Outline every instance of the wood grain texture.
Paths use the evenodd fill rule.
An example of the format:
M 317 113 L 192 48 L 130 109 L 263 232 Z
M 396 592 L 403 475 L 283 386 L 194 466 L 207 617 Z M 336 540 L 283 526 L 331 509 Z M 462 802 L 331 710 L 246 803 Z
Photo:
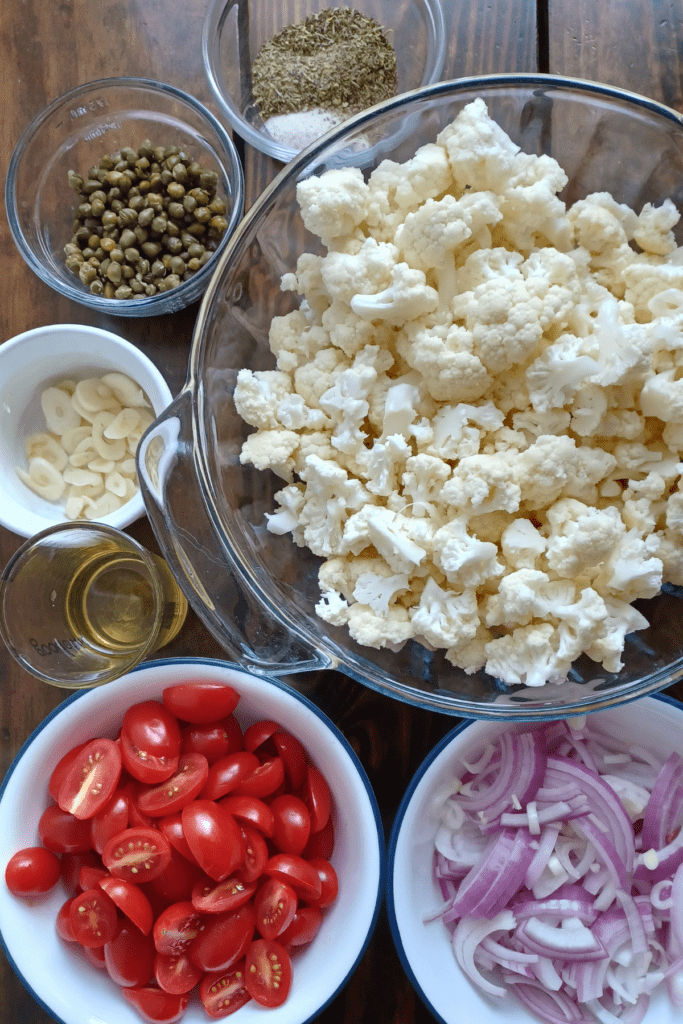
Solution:
M 678 110 L 683 110 L 683 4 L 680 0 L 548 0 L 549 72 L 584 78 L 630 90 L 662 102 Z

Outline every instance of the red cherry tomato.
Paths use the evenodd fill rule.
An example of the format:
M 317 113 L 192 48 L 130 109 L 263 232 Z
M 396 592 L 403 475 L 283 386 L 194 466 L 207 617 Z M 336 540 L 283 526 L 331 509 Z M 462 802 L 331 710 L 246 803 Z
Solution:
M 150 700 L 131 706 L 124 715 L 120 736 L 123 765 L 135 779 L 148 783 L 157 783 L 172 775 L 177 766 L 180 749 L 180 729 L 177 719 L 161 702 Z
M 308 861 L 309 865 L 317 871 L 321 881 L 321 897 L 315 902 L 318 907 L 323 908 L 330 906 L 335 900 L 338 894 L 338 877 L 334 868 L 330 862 L 325 859 L 319 858 L 315 858 Z
M 145 985 L 152 979 L 155 951 L 151 935 L 145 935 L 130 921 L 125 919 L 120 922 L 116 935 L 104 946 L 105 964 L 109 975 L 116 984 L 122 987 L 129 987 Z
M 103 808 L 90 819 L 91 829 L 91 838 L 93 849 L 101 854 L 109 840 L 114 836 L 128 827 L 129 821 L 129 803 L 128 798 L 123 790 L 117 789 Z
M 89 964 L 96 969 L 106 971 L 106 962 L 105 958 L 104 947 L 80 947 L 81 950 L 84 957 Z
M 197 681 L 178 684 L 163 689 L 162 697 L 164 704 L 169 711 L 180 720 L 195 724 L 201 724 L 225 717 L 233 712 L 239 700 L 239 694 L 232 687 L 223 684 Z
M 208 1016 L 214 1019 L 220 1019 L 233 1013 L 250 1001 L 251 997 L 246 989 L 244 981 L 244 961 L 240 961 L 232 967 L 223 971 L 209 972 L 204 975 L 199 987 L 199 998 Z
M 257 886 L 256 882 L 246 883 L 242 881 L 236 876 L 232 876 L 216 884 L 209 883 L 205 880 L 199 880 L 192 889 L 191 901 L 196 910 L 203 913 L 226 913 L 237 909 L 249 900 L 256 890 Z
M 183 832 L 191 851 L 200 867 L 215 881 L 221 881 L 233 873 L 241 864 L 244 859 L 244 842 L 241 830 L 235 819 L 225 808 L 206 799 L 200 799 L 184 807 L 181 813 Z
M 299 907 L 292 921 L 286 930 L 279 936 L 278 940 L 284 947 L 308 944 L 315 936 L 319 930 L 322 923 L 322 913 L 316 906 L 304 906 Z
M 117 785 L 121 774 L 121 753 L 119 745 L 112 740 L 105 738 L 98 738 L 86 744 L 74 758 L 66 772 L 59 788 L 58 805 L 64 811 L 72 814 L 79 819 L 90 819 L 107 804 Z
M 265 839 L 257 830 L 247 825 L 242 825 L 242 831 L 245 847 L 244 861 L 236 875 L 243 881 L 248 884 L 255 881 L 261 876 L 269 855 Z
M 233 790 L 261 764 L 255 754 L 247 751 L 237 751 L 221 758 L 210 767 L 205 785 L 200 795 L 206 799 L 216 800 Z
M 315 903 L 320 899 L 322 888 L 321 880 L 316 870 L 304 859 L 295 855 L 280 853 L 269 858 L 263 872 L 266 876 L 279 879 L 289 884 L 301 899 Z
M 271 737 L 274 748 L 283 761 L 286 775 L 292 788 L 297 791 L 304 782 L 306 765 L 305 750 L 299 740 L 290 733 L 277 731 Z
M 275 939 L 287 928 L 293 919 L 297 909 L 298 901 L 296 894 L 290 885 L 275 878 L 269 878 L 260 886 L 254 900 L 254 907 L 256 915 L 256 927 L 263 939 Z
M 225 914 L 216 914 L 204 918 L 202 929 L 188 949 L 188 953 L 193 963 L 204 971 L 225 971 L 243 957 L 252 940 L 255 929 L 255 913 L 252 903 L 247 903 L 235 911 Z
M 307 806 L 311 817 L 311 832 L 317 832 L 325 826 L 330 816 L 331 808 L 331 794 L 327 781 L 319 770 L 311 765 L 307 765 L 304 783 L 298 794 Z
M 159 915 L 154 923 L 152 933 L 155 947 L 157 951 L 172 956 L 185 952 L 201 930 L 201 917 L 190 901 L 183 901 L 170 906 Z
M 280 757 L 275 757 L 260 764 L 231 791 L 236 795 L 244 795 L 261 798 L 271 795 L 284 783 L 284 765 Z
M 64 941 L 75 942 L 76 940 L 71 922 L 70 913 L 71 904 L 75 897 L 69 897 L 61 906 L 58 912 L 56 920 L 56 929 L 58 934 Z
M 5 871 L 5 882 L 10 891 L 16 895 L 27 896 L 35 896 L 50 891 L 59 880 L 61 873 L 61 863 L 58 857 L 53 852 L 41 846 L 24 848 L 13 855 L 8 862 Z
M 196 864 L 191 862 L 181 855 L 175 847 L 171 846 L 171 858 L 169 863 L 161 874 L 145 884 L 145 890 L 150 897 L 167 905 L 172 903 L 190 900 L 192 891 L 196 883 L 200 880 L 206 882 L 207 877 Z
M 206 723 L 186 725 L 181 731 L 181 754 L 193 752 L 204 754 L 210 766 L 224 756 L 242 750 L 242 733 L 240 725 L 232 714 L 223 719 Z
M 253 942 L 249 948 L 245 962 L 245 987 L 254 1000 L 264 1006 L 273 1007 L 282 1005 L 288 996 L 292 979 L 292 967 L 289 955 L 284 947 L 277 942 L 264 939 L 260 939 Z
M 88 740 L 70 749 L 58 762 L 52 771 L 48 785 L 49 794 L 56 803 L 58 800 L 60 786 L 72 763 L 84 747 L 92 741 Z
M 55 805 L 50 805 L 42 814 L 38 824 L 38 831 L 43 844 L 48 850 L 57 853 L 71 853 L 84 852 L 91 849 L 91 835 L 90 822 L 86 820 L 80 820 Z
M 188 993 L 202 979 L 204 972 L 195 966 L 186 954 L 168 955 L 156 952 L 153 970 L 155 979 L 160 988 L 169 993 L 178 995 Z
M 180 756 L 176 770 L 173 774 L 162 782 L 152 786 L 142 787 L 138 790 L 136 805 L 141 812 L 152 818 L 160 817 L 178 812 L 198 795 L 206 782 L 209 770 L 208 762 L 201 753 L 188 753 Z
M 112 838 L 103 851 L 102 858 L 104 865 L 112 875 L 140 884 L 150 880 L 161 873 L 170 861 L 170 846 L 165 836 L 159 830 L 146 828 L 131 828 L 125 830 Z
M 184 1014 L 189 1001 L 189 993 L 177 995 L 166 992 L 162 989 L 150 986 L 122 988 L 122 994 L 136 1009 L 141 1017 L 152 1024 L 175 1024 Z
M 244 750 L 254 751 L 272 737 L 275 732 L 281 731 L 280 724 L 272 720 L 263 719 L 254 723 L 245 730 L 243 736 Z
M 75 939 L 83 946 L 103 946 L 112 939 L 117 930 L 118 920 L 115 904 L 100 888 L 85 891 L 71 899 L 69 911 L 71 925 Z
M 172 847 L 195 866 L 199 866 L 188 844 L 184 834 L 182 822 L 182 812 L 176 812 L 175 814 L 169 815 L 157 820 L 156 824 L 167 839 Z
M 123 878 L 117 878 L 108 874 L 98 880 L 99 886 L 112 900 L 120 911 L 139 928 L 142 933 L 146 935 L 151 931 L 153 922 L 153 911 L 149 899 L 137 885 Z
M 274 815 L 269 805 L 259 798 L 244 795 L 228 794 L 219 801 L 219 806 L 223 807 L 229 811 L 241 826 L 248 825 L 255 828 L 265 836 L 269 838 L 273 836 L 274 828 Z
M 97 887 L 101 879 L 108 876 L 108 872 L 100 866 L 91 865 L 86 863 L 81 867 L 78 878 L 78 890 L 83 891 L 93 889 Z
M 308 810 L 304 802 L 293 794 L 281 794 L 271 801 L 270 806 L 273 816 L 274 826 L 272 836 L 274 844 L 281 852 L 301 855 L 309 838 L 311 824 Z
M 72 895 L 83 890 L 79 883 L 84 866 L 94 870 L 103 868 L 101 860 L 93 850 L 74 853 L 65 853 L 61 855 L 61 877 L 66 890 Z
M 303 853 L 305 859 L 317 858 L 330 859 L 334 849 L 334 829 L 332 816 L 323 828 L 316 832 L 311 832 L 310 836 Z

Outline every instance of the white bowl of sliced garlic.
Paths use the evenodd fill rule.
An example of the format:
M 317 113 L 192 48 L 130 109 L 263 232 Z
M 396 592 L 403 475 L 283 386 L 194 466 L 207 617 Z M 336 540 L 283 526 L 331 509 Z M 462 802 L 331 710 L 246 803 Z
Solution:
M 26 538 L 58 522 L 75 519 L 100 521 L 122 529 L 144 514 L 145 509 L 135 470 L 135 450 L 144 431 L 173 399 L 163 375 L 137 347 L 111 332 L 83 325 L 63 324 L 35 328 L 0 344 L 0 478 L 0 525 Z

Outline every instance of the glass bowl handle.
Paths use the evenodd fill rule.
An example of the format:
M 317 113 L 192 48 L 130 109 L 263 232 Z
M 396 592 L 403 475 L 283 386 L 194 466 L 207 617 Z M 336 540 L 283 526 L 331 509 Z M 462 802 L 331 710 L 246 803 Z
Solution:
M 148 516 L 162 552 L 192 607 L 209 631 L 237 663 L 254 673 L 292 674 L 336 667 L 331 659 L 293 628 L 289 629 L 257 600 L 241 577 L 229 547 L 221 538 L 207 510 L 198 479 L 193 457 L 192 392 L 187 387 L 151 425 L 139 444 L 136 458 L 139 481 Z

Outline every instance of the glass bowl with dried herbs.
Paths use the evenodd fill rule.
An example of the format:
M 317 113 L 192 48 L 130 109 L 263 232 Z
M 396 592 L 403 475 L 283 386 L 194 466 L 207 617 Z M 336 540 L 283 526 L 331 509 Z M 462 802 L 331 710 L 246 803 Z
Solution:
M 305 0 L 294 7 L 274 0 L 210 0 L 204 24 L 202 46 L 205 70 L 220 110 L 235 132 L 253 147 L 282 162 L 289 162 L 298 152 L 349 117 L 391 97 L 440 80 L 446 45 L 446 28 L 440 0 L 353 0 L 352 6 L 333 6 L 317 0 Z M 372 148 L 372 138 L 356 140 L 357 148 Z

